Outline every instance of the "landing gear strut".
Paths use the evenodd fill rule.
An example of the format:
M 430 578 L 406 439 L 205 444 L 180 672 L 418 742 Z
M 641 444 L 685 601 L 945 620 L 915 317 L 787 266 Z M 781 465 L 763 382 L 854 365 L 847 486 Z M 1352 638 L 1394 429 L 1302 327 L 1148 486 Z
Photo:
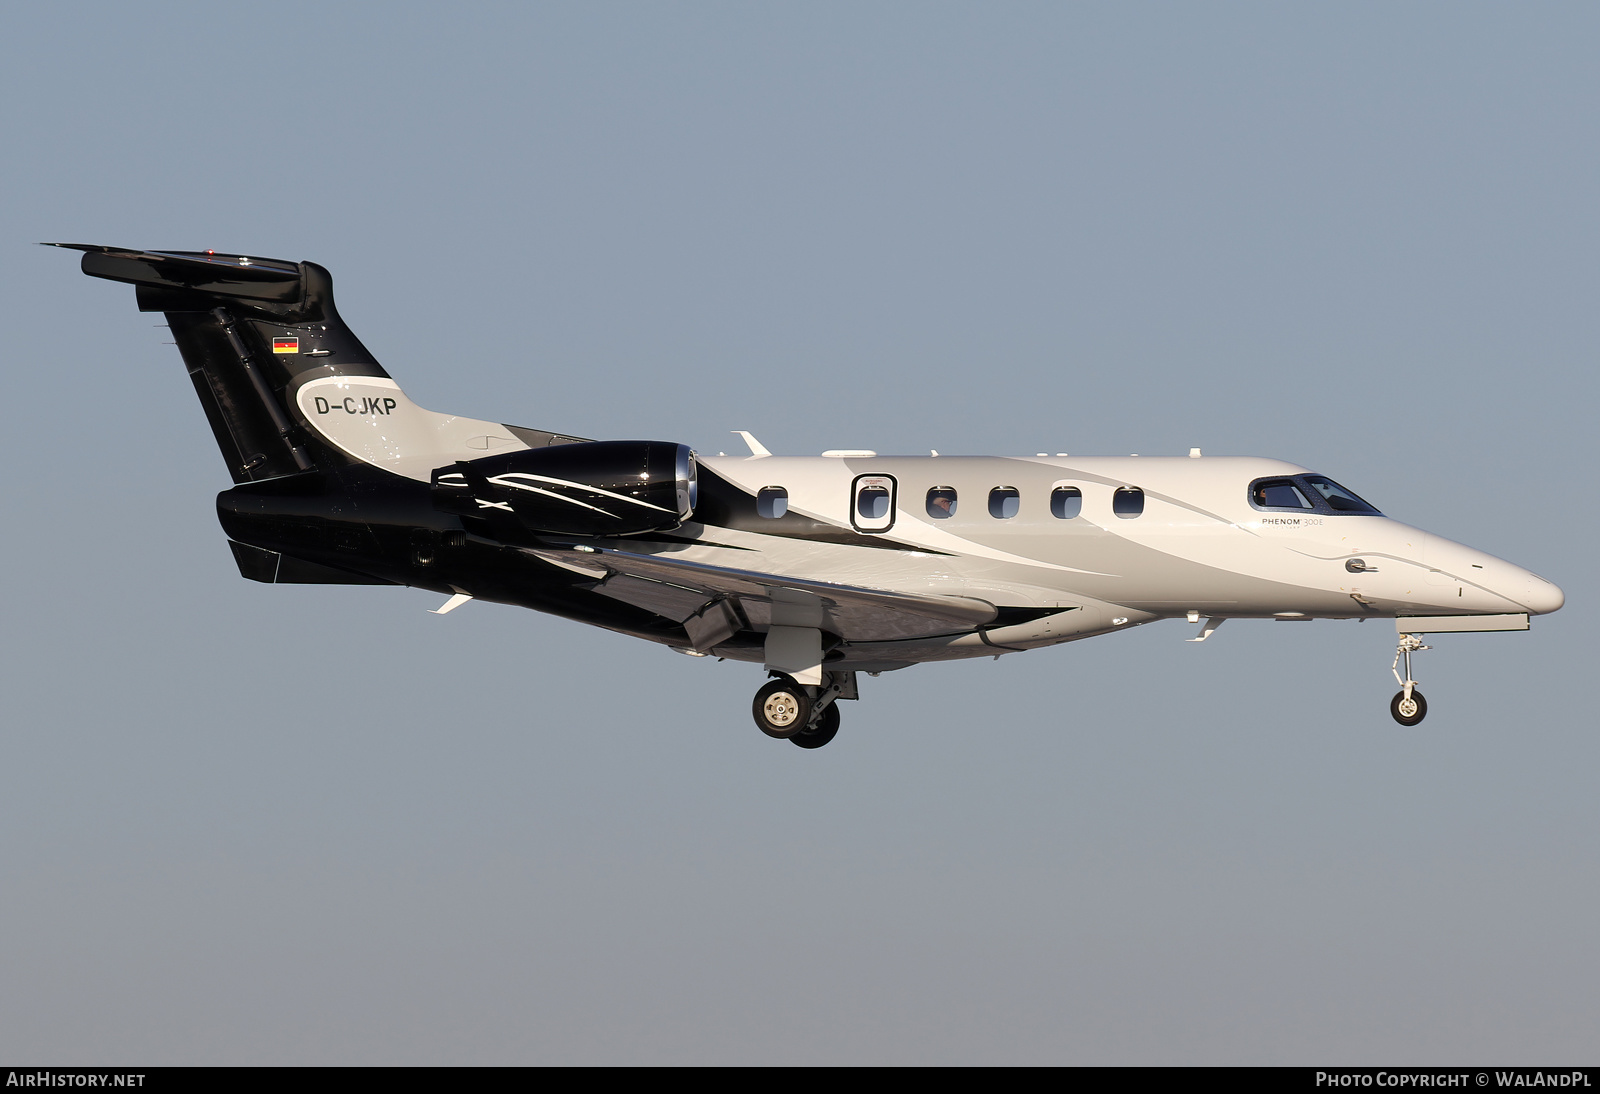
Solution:
M 1405 726 L 1414 726 L 1422 722 L 1427 712 L 1427 703 L 1421 692 L 1416 689 L 1416 682 L 1412 677 L 1411 653 L 1430 649 L 1417 635 L 1401 633 L 1399 637 L 1396 656 L 1392 670 L 1402 689 L 1392 700 L 1390 705 L 1391 713 L 1396 722 Z M 1403 658 L 1405 667 L 1404 679 L 1397 670 Z
M 825 673 L 822 687 L 800 685 L 790 676 L 779 674 L 758 690 L 752 705 L 752 714 L 759 729 L 770 737 L 789 740 L 801 748 L 818 749 L 830 742 L 838 732 L 841 718 L 835 700 L 848 693 L 854 698 L 854 673 Z

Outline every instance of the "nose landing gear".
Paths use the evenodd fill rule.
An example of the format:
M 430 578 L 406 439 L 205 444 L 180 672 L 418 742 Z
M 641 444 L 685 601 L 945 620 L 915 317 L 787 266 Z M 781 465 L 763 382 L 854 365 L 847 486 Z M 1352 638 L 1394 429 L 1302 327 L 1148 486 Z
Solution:
M 1422 643 L 1419 635 L 1403 633 L 1399 637 L 1396 656 L 1391 669 L 1403 689 L 1393 697 L 1390 706 L 1391 713 L 1396 722 L 1405 726 L 1414 726 L 1422 722 L 1427 712 L 1427 703 L 1421 692 L 1416 689 L 1416 682 L 1412 677 L 1411 654 L 1432 648 Z M 1401 678 L 1398 668 L 1403 658 L 1405 667 L 1405 677 Z
M 835 701 L 842 697 L 854 698 L 855 686 L 854 673 L 824 673 L 824 682 L 822 687 L 800 685 L 788 675 L 778 675 L 757 691 L 751 708 L 758 729 L 770 737 L 789 740 L 797 746 L 809 749 L 820 748 L 831 741 L 839 730 L 840 714 Z

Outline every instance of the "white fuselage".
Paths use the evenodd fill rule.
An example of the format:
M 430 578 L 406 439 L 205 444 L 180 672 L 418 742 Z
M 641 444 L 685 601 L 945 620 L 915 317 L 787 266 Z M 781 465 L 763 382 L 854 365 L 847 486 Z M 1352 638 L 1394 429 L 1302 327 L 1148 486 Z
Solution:
M 855 483 L 864 476 L 883 476 L 893 482 L 893 518 L 882 537 L 927 551 L 917 554 L 731 533 L 716 528 L 714 539 L 744 550 L 692 547 L 694 560 L 898 591 L 979 597 L 994 603 L 1047 606 L 1087 597 L 1153 618 L 1197 613 L 1220 617 L 1360 617 L 1368 615 L 1542 613 L 1561 607 L 1559 588 L 1518 566 L 1379 515 L 1265 512 L 1249 504 L 1249 483 L 1266 477 L 1304 474 L 1306 469 L 1277 460 L 1237 457 L 865 457 L 701 457 L 702 464 L 752 493 L 771 486 L 787 491 L 788 511 L 851 528 Z M 1082 498 L 1076 516 L 1054 516 L 1050 495 L 1059 487 L 1077 488 Z M 959 500 L 951 517 L 940 519 L 927 512 L 928 491 L 953 489 Z M 1134 517 L 1113 512 L 1115 491 L 1129 486 L 1143 491 L 1143 510 Z M 1015 516 L 992 516 L 987 499 L 995 488 L 1016 490 Z M 1365 561 L 1363 573 L 1346 569 L 1351 558 Z
M 862 456 L 699 456 L 700 463 L 752 499 L 777 491 L 784 495 L 783 511 L 826 526 L 838 535 L 790 535 L 774 517 L 770 533 L 761 517 L 736 527 L 689 522 L 667 539 L 644 536 L 614 540 L 616 548 L 706 566 L 893 593 L 983 601 L 998 608 L 1039 609 L 1040 620 L 896 641 L 846 641 L 848 663 L 908 663 L 1054 644 L 1163 618 L 1339 618 L 1542 614 L 1562 606 L 1562 590 L 1524 568 L 1372 512 L 1289 511 L 1252 504 L 1251 483 L 1310 474 L 1307 468 L 1275 460 L 1246 457 L 1057 457 Z M 422 482 L 444 463 L 526 448 L 504 425 L 422 410 L 389 379 L 331 376 L 301 386 L 296 405 L 301 421 L 338 448 L 367 463 Z M 1136 513 L 1117 512 L 1117 492 L 1137 491 L 1143 502 Z M 1051 496 L 1058 490 L 1078 492 L 1074 508 L 1055 510 Z M 886 491 L 875 509 L 863 504 L 862 489 Z M 934 508 L 929 491 L 953 500 L 953 512 Z M 996 489 L 1015 498 L 990 508 Z

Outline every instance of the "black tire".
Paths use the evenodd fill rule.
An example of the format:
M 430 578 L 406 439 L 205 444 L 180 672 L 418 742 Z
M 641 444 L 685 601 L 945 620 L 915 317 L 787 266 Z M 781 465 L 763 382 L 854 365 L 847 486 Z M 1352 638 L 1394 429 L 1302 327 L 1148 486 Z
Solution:
M 770 681 L 757 691 L 752 707 L 753 719 L 764 734 L 777 739 L 790 739 L 805 729 L 810 717 L 812 701 L 803 688 L 786 676 Z
M 839 709 L 836 702 L 826 707 L 819 718 L 819 722 L 815 729 L 797 734 L 789 738 L 792 743 L 802 748 L 813 749 L 822 747 L 830 742 L 838 732 L 841 719 Z
M 1413 689 L 1410 696 L 1415 709 L 1408 713 L 1404 712 L 1402 708 L 1405 694 L 1403 690 L 1393 697 L 1390 707 L 1392 716 L 1398 724 L 1409 727 L 1417 725 L 1423 721 L 1427 713 L 1427 702 L 1420 691 Z

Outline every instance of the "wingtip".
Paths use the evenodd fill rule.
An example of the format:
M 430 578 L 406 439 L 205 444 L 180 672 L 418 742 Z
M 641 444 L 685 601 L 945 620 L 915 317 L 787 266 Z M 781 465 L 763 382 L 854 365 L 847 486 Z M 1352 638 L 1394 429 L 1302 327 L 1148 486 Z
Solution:
M 747 458 L 754 459 L 770 456 L 771 452 L 748 431 L 742 430 L 730 430 L 733 434 L 740 435 L 753 454 Z

